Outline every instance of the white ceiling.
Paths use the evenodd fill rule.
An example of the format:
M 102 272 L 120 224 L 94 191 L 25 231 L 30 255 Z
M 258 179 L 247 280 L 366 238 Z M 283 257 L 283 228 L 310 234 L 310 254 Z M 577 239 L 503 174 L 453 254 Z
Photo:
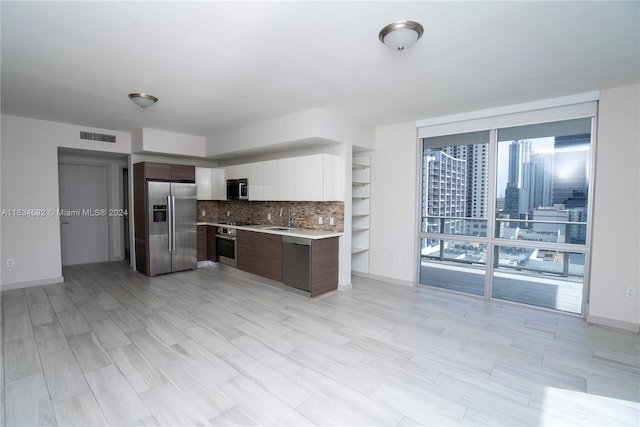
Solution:
M 206 136 L 316 107 L 325 108 L 365 124 L 382 125 L 579 93 L 637 82 L 640 78 L 639 2 L 145 2 L 1 2 L 1 113 L 124 131 L 148 127 Z M 420 21 L 426 30 L 419 43 L 402 53 L 391 51 L 378 41 L 378 31 L 389 22 L 406 19 Z M 129 101 L 128 92 L 148 92 L 160 98 L 157 105 L 144 110 Z

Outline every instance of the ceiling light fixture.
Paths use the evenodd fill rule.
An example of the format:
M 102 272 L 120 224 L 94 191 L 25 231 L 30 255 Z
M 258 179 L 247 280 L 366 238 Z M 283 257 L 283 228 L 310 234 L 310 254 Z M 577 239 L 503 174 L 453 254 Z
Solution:
M 394 50 L 402 51 L 411 46 L 422 36 L 424 30 L 422 25 L 420 23 L 413 21 L 398 21 L 385 26 L 379 33 L 379 40 L 388 47 Z
M 144 93 L 130 93 L 128 96 L 135 104 L 143 108 L 145 108 L 154 105 L 158 101 L 157 97 Z

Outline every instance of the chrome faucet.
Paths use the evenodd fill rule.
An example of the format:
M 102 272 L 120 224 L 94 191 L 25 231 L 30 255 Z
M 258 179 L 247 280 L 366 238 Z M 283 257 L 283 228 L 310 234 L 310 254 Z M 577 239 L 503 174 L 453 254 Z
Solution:
M 287 225 L 290 229 L 293 225 L 293 219 L 291 209 L 290 207 L 288 210 L 288 223 Z

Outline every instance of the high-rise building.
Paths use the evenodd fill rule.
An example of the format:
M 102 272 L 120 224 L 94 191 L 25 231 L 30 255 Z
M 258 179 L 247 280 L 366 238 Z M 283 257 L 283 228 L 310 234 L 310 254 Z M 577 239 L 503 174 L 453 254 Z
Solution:
M 465 218 L 467 202 L 466 198 L 467 192 L 467 164 L 466 160 L 457 159 L 443 151 L 427 149 L 423 156 L 423 168 L 426 172 L 423 178 L 423 217 L 447 217 L 447 219 L 427 222 L 424 227 L 425 231 L 434 233 L 443 232 L 449 234 L 461 234 L 465 232 L 465 219 L 450 219 L 454 218 Z
M 553 206 L 553 179 L 553 154 L 532 154 L 530 171 L 531 175 L 530 182 L 530 192 L 528 210 L 532 211 L 537 208 L 542 207 L 549 207 Z
M 531 160 L 532 156 L 531 147 L 531 141 L 525 140 L 519 140 L 510 142 L 509 149 L 508 179 L 505 191 L 505 212 L 511 218 L 526 219 L 529 211 L 532 181 L 533 181 Z M 520 227 L 518 228 L 526 227 L 526 223 L 510 222 L 508 227 L 513 228 Z
M 580 244 L 584 244 L 586 241 L 586 224 L 567 224 L 568 230 L 568 241 L 571 243 Z M 568 208 L 568 222 L 581 222 L 586 223 L 587 219 L 586 208 L 584 207 L 576 207 L 572 208 Z
M 484 143 L 466 145 L 450 146 L 443 149 L 444 152 L 455 158 L 466 161 L 466 200 L 467 204 L 464 216 L 468 218 L 480 218 L 485 219 L 487 214 L 488 186 L 488 144 Z M 475 235 L 486 235 L 486 221 L 466 221 L 466 234 Z
M 580 135 L 559 136 L 554 138 L 553 181 L 553 204 L 562 204 L 570 208 L 581 207 L 586 207 L 588 190 L 589 147 L 590 143 L 590 134 L 578 134 Z
M 544 207 L 533 210 L 533 220 L 542 222 L 534 222 L 532 229 L 534 233 L 554 235 L 556 240 L 551 240 L 549 241 L 566 242 L 566 234 L 567 226 L 566 224 L 569 220 L 569 212 L 565 209 L 559 209 L 551 207 Z

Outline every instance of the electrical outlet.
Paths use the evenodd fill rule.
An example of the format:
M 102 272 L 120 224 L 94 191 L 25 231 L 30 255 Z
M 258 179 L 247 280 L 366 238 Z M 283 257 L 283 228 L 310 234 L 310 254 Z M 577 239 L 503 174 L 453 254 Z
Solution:
M 6 263 L 7 267 L 14 267 L 15 263 L 14 265 L 14 259 L 10 258 L 7 258 Z
M 268 213 L 267 216 L 267 220 L 269 220 L 270 222 L 271 218 L 271 213 Z
M 205 210 L 201 210 L 201 216 L 206 216 L 206 211 Z
M 319 216 L 321 217 L 318 217 L 318 224 L 321 225 L 323 224 L 323 217 Z
M 636 293 L 636 288 L 632 287 L 628 287 L 626 290 L 626 296 L 630 298 L 631 298 L 635 297 Z
M 329 225 L 335 225 L 335 218 L 331 217 L 329 219 Z
M 227 217 L 231 216 L 230 215 L 230 211 L 228 209 L 227 213 Z

